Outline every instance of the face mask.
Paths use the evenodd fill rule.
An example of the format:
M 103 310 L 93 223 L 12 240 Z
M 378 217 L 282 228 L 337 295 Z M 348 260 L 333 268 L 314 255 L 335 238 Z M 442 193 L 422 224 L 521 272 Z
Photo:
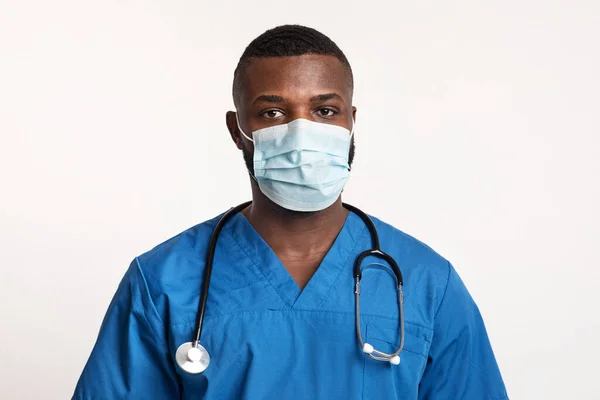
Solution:
M 340 126 L 315 122 L 304 119 L 297 119 L 287 124 L 278 125 L 254 131 L 253 138 L 248 137 L 242 130 L 236 113 L 238 128 L 247 140 L 254 142 L 254 154 L 253 158 L 254 176 L 262 193 L 273 202 L 286 209 L 304 212 L 320 211 L 332 205 L 340 195 L 349 177 L 350 172 L 348 160 L 351 139 L 354 129 L 350 131 Z

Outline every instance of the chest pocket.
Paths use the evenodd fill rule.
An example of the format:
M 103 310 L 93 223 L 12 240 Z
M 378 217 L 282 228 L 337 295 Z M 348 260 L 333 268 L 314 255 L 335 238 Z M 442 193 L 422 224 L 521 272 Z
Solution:
M 427 329 L 411 324 L 406 322 L 404 347 L 400 354 L 400 365 L 393 365 L 387 362 L 374 360 L 365 355 L 363 399 L 417 399 L 419 383 L 426 365 L 431 335 Z M 376 349 L 391 354 L 397 350 L 400 340 L 400 332 L 398 327 L 393 328 L 376 324 L 368 324 L 366 328 L 366 342 L 370 343 Z

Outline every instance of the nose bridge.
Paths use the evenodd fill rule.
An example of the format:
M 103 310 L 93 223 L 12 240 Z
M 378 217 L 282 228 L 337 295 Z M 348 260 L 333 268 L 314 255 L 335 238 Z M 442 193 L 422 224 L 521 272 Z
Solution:
M 300 118 L 315 121 L 315 117 L 312 112 L 310 104 L 298 103 L 292 103 L 289 105 L 287 123 Z

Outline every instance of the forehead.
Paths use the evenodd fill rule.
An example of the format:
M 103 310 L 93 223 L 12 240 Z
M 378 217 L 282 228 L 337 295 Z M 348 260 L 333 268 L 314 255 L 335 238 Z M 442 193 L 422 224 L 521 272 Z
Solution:
M 348 71 L 342 62 L 334 56 L 309 54 L 309 55 L 277 57 L 253 58 L 246 67 L 240 83 L 240 99 L 242 104 L 251 102 L 257 97 L 264 94 L 279 95 L 291 100 L 300 100 L 324 93 L 337 93 L 351 103 L 352 91 Z

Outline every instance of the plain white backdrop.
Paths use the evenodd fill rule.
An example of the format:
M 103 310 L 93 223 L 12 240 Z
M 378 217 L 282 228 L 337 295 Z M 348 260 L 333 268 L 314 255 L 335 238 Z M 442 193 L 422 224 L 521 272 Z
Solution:
M 264 30 L 285 23 L 301 23 L 317 28 L 337 42 L 352 63 L 356 82 L 356 162 L 344 199 L 429 244 L 455 265 L 482 311 L 511 399 L 599 399 L 600 308 L 600 4 L 597 0 L 375 1 L 225 1 L 157 0 L 152 1 L 0 0 L 0 399 L 69 399 L 95 340 L 103 315 L 122 275 L 132 258 L 187 228 L 250 198 L 249 183 L 241 155 L 228 137 L 224 114 L 233 107 L 230 93 L 233 70 L 246 45 Z

